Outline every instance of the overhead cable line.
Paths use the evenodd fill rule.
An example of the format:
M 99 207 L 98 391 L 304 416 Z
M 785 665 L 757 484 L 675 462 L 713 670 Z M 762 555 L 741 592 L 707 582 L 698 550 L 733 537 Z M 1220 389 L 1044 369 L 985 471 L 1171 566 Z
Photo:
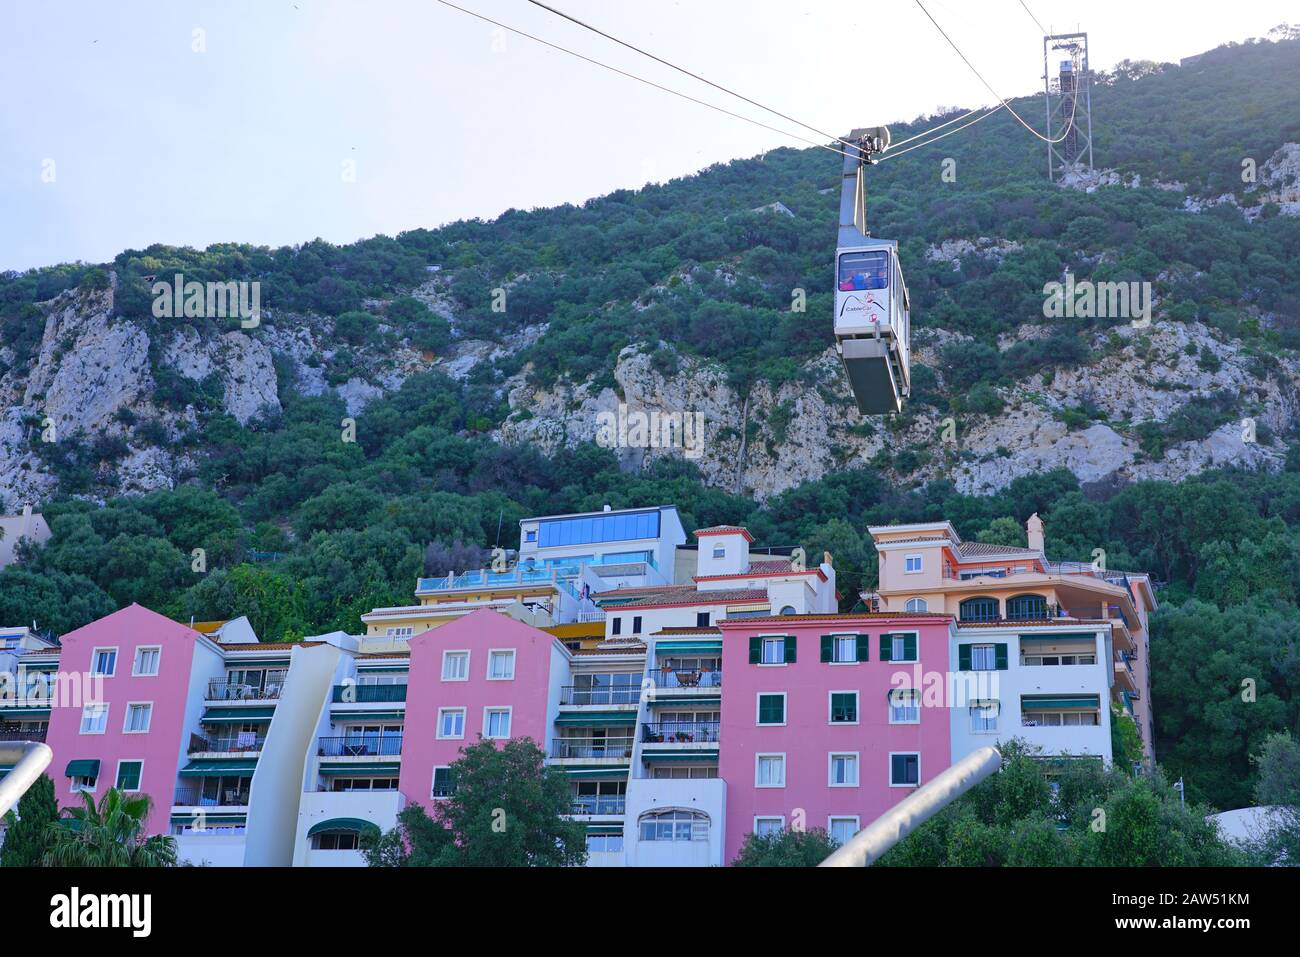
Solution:
M 672 69 L 759 108 L 851 148 L 857 145 L 850 141 L 826 132 L 717 83 L 608 33 L 578 18 L 538 0 L 528 0 L 528 2 L 626 48 L 634 51 Z
M 791 132 L 786 131 L 681 92 L 551 42 L 446 0 L 435 0 L 440 4 L 553 49 L 628 78 L 689 101 L 786 137 L 797 139 L 810 145 L 827 150 L 841 156 L 849 155 L 845 151 Z
M 1036 130 L 1017 113 L 1004 98 L 1000 96 L 930 13 L 921 0 L 915 0 L 916 4 L 963 61 L 1001 104 L 1022 126 L 1039 139 L 1050 144 L 1062 142 L 1069 133 L 1073 122 L 1073 115 L 1060 137 L 1055 139 L 1045 136 Z
M 1048 29 L 1042 25 L 1041 20 L 1040 22 L 1027 5 L 1024 0 L 1019 0 L 1020 4 L 1034 21 L 1045 36 L 1049 34 Z
M 889 151 L 883 154 L 878 162 L 882 162 L 905 154 L 912 151 L 929 145 L 979 122 L 1005 108 L 1000 104 L 989 109 L 981 115 L 960 126 L 925 141 L 898 151 Z

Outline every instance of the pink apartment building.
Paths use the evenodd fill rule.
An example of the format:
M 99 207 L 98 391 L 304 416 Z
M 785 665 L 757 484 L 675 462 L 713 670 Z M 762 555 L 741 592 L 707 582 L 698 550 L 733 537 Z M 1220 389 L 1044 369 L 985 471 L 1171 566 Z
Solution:
M 63 636 L 59 667 L 64 681 L 80 681 L 87 690 L 86 696 L 54 692 L 46 741 L 55 754 L 50 770 L 60 806 L 80 806 L 83 789 L 98 799 L 108 787 L 149 794 L 154 804 L 146 825 L 148 834 L 168 833 L 172 796 L 188 741 L 187 709 L 194 709 L 203 696 L 195 693 L 196 648 L 209 643 L 197 632 L 135 603 Z
M 719 776 L 727 781 L 725 862 L 733 861 L 748 832 L 767 833 L 794 826 L 827 828 L 836 839 L 844 840 L 951 764 L 949 713 L 947 707 L 922 707 L 919 693 L 890 693 L 894 687 L 913 688 L 915 671 L 946 673 L 950 669 L 948 646 L 953 623 L 950 614 L 909 614 L 813 615 L 720 621 L 726 689 L 721 704 Z
M 476 743 L 480 734 L 491 739 L 530 737 L 544 749 L 558 707 L 562 678 L 568 672 L 564 647 L 554 636 L 486 608 L 410 638 L 410 663 L 399 789 L 410 803 L 426 804 L 447 794 L 452 786 L 448 770 L 462 747 Z

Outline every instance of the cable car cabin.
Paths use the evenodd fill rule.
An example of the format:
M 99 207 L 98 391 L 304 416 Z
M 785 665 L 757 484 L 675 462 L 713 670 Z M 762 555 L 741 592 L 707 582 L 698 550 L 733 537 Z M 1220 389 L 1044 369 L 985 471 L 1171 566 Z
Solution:
M 837 250 L 834 330 L 840 354 L 860 413 L 872 415 L 901 411 L 902 401 L 910 392 L 909 313 L 910 306 L 898 259 L 896 241 L 874 239 L 858 234 L 851 246 L 842 246 Z
M 910 394 L 909 301 L 900 266 L 896 241 L 871 238 L 866 226 L 866 168 L 874 163 L 873 155 L 887 151 L 891 138 L 886 127 L 853 130 L 845 150 L 835 268 L 835 342 L 860 412 L 869 415 L 901 412 L 903 399 Z

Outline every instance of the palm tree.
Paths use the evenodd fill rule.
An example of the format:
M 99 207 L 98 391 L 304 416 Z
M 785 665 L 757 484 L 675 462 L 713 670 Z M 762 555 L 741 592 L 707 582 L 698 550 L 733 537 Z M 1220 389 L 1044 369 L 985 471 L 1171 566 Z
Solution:
M 141 835 L 153 801 L 146 795 L 125 795 L 116 788 L 109 788 L 96 806 L 94 799 L 88 792 L 81 792 L 85 807 L 64 809 L 67 816 L 49 825 L 51 845 L 44 857 L 44 865 L 58 867 L 165 867 L 177 865 L 176 840 L 169 836 L 157 835 L 145 838 Z

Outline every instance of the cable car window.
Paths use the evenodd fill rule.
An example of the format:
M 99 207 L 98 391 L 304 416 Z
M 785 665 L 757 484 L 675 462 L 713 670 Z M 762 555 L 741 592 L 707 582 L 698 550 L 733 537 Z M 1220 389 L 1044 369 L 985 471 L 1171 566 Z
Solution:
M 890 266 L 887 253 L 883 251 L 843 253 L 839 259 L 839 291 L 846 291 L 876 289 L 887 289 L 889 285 L 889 270 Z

